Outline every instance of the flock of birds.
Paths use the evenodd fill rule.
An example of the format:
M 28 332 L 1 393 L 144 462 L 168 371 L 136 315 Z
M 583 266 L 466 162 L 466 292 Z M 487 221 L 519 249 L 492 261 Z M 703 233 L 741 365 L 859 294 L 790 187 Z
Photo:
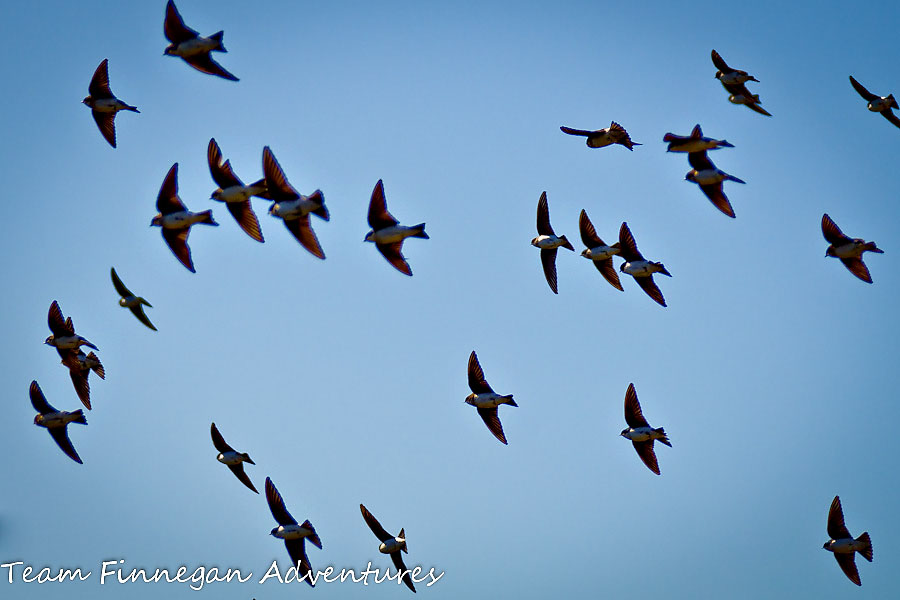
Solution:
M 247 185 L 238 177 L 213 138 L 207 149 L 208 166 L 217 187 L 210 199 L 224 203 L 241 229 L 256 242 L 265 242 L 250 200 L 254 197 L 272 201 L 268 214 L 281 219 L 298 242 L 316 258 L 326 258 L 309 220 L 312 214 L 327 222 L 330 216 L 320 189 L 307 196 L 300 193 L 291 185 L 269 146 L 262 153 L 263 178 Z M 664 308 L 667 304 L 652 275 L 671 276 L 662 263 L 644 259 L 626 222 L 621 223 L 617 242 L 607 245 L 599 235 L 584 209 L 579 218 L 580 235 L 586 249 L 580 254 L 591 261 L 613 288 L 624 290 L 612 260 L 616 255 L 624 260 L 618 271 L 632 276 L 645 293 Z M 92 343 L 76 333 L 72 318 L 66 318 L 55 300 L 47 313 L 51 334 L 44 343 L 55 347 L 85 408 L 91 410 L 89 374 L 105 379 L 105 371 Z M 734 210 L 723 190 L 724 181 L 745 182 L 716 168 L 706 152 L 734 146 L 726 141 L 704 136 L 699 123 L 687 137 L 668 133 L 663 138 L 670 152 L 687 153 L 691 169 L 684 178 L 696 184 L 719 211 L 734 219 Z M 158 213 L 150 224 L 161 228 L 165 242 L 186 269 L 195 271 L 187 239 L 193 224 L 218 225 L 210 210 L 191 212 L 178 195 L 176 162 L 165 175 L 157 200 Z M 172 0 L 167 1 L 164 31 L 170 43 L 164 54 L 179 57 L 199 71 L 234 81 L 238 79 L 211 58 L 211 51 L 225 52 L 222 31 L 205 38 L 185 25 Z M 410 237 L 428 239 L 424 223 L 405 227 L 387 211 L 383 182 L 379 179 L 371 195 L 367 219 L 371 229 L 366 237 L 395 269 L 409 276 L 413 273 L 401 250 L 404 240 Z M 302 577 L 312 571 L 304 541 L 322 549 L 321 540 L 309 519 L 298 525 L 271 479 L 265 478 L 265 499 L 278 526 L 269 533 L 284 541 L 288 554 Z M 872 544 L 867 532 L 854 539 L 845 525 L 840 500 L 836 495 L 828 514 L 826 550 L 832 552 L 848 579 L 861 586 L 854 558 L 857 553 L 872 562 Z M 653 442 L 672 447 L 664 428 L 652 428 L 644 417 L 633 382 L 625 393 L 624 412 L 627 425 L 620 435 L 630 440 L 643 463 L 658 476 L 660 472 Z M 468 360 L 468 383 L 472 392 L 464 401 L 475 408 L 489 430 L 502 444 L 508 444 L 499 416 L 500 405 L 518 407 L 512 395 L 497 394 L 488 383 L 474 350 Z M 102 135 L 112 147 L 116 147 L 115 115 L 121 111 L 140 111 L 115 97 L 109 86 L 108 62 L 105 58 L 96 69 L 84 102 L 90 109 Z M 36 380 L 31 382 L 29 396 L 38 413 L 33 424 L 47 429 L 62 451 L 76 463 L 83 463 L 67 434 L 69 423 L 88 425 L 83 410 L 60 411 L 49 404 Z M 822 219 L 822 232 L 829 245 L 825 255 L 838 258 L 856 277 L 871 284 L 872 279 L 862 259 L 863 252 L 883 253 L 874 243 L 846 236 L 826 213 Z M 545 278 L 552 291 L 557 294 L 556 258 L 559 247 L 575 251 L 564 235 L 558 237 L 551 226 L 546 191 L 537 205 L 537 236 L 530 243 L 539 249 Z M 729 93 L 729 102 L 743 105 L 760 114 L 771 117 L 745 83 L 758 80 L 746 72 L 731 68 L 714 49 L 711 58 L 717 70 L 716 76 Z M 361 503 L 360 508 L 364 521 L 380 541 L 379 552 L 390 555 L 409 590 L 416 591 L 401 554 L 407 551 L 405 530 L 392 536 Z M 232 449 L 212 422 L 211 437 L 219 461 L 228 467 L 242 484 L 255 493 L 259 493 L 244 469 L 244 463 L 255 465 L 249 455 Z M 622 126 L 613 121 L 608 128 L 592 131 L 561 127 L 565 134 L 585 137 L 588 147 L 599 148 L 619 143 L 632 151 L 636 145 Z M 148 329 L 157 330 L 144 311 L 151 303 L 129 291 L 113 267 L 111 277 L 121 307 L 128 308 Z M 870 93 L 851 76 L 851 84 L 868 103 L 868 110 L 878 112 L 897 127 L 900 123 L 892 108 L 899 108 L 892 94 L 883 98 Z M 93 350 L 86 355 L 82 347 Z

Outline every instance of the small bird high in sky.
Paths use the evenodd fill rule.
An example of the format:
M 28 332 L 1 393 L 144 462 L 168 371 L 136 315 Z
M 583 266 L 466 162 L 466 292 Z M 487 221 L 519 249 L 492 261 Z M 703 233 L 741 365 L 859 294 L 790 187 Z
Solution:
M 269 147 L 263 148 L 263 168 L 268 197 L 274 201 L 268 212 L 274 217 L 281 218 L 289 231 L 305 249 L 318 258 L 325 259 L 325 255 L 314 231 L 311 226 L 309 215 L 314 214 L 327 222 L 331 216 L 325 205 L 324 194 L 318 189 L 308 196 L 302 195 L 289 183 L 283 170 Z
M 706 149 L 698 152 L 692 152 L 688 154 L 688 159 L 692 169 L 685 176 L 685 180 L 698 184 L 703 192 L 716 208 L 729 217 L 735 218 L 735 213 L 731 204 L 723 190 L 723 182 L 727 180 L 743 184 L 744 181 L 726 173 L 717 168 L 708 157 Z
M 663 139 L 663 141 L 668 143 L 667 152 L 686 152 L 690 153 L 723 148 L 731 148 L 735 146 L 725 140 L 718 140 L 703 136 L 701 126 L 697 123 L 689 136 L 681 136 L 671 133 L 666 133 Z
M 151 226 L 158 226 L 162 228 L 162 235 L 167 245 L 179 261 L 191 272 L 195 273 L 190 248 L 187 243 L 191 226 L 198 223 L 213 226 L 219 226 L 213 218 L 211 209 L 196 213 L 190 212 L 178 195 L 177 179 L 178 163 L 174 163 L 168 172 L 160 189 L 157 200 L 157 208 L 159 212 L 151 221 Z
M 243 466 L 244 462 L 255 466 L 254 461 L 250 458 L 249 454 L 237 452 L 226 442 L 213 422 L 211 425 L 211 436 L 214 446 L 219 452 L 216 458 L 220 462 L 228 466 L 237 478 L 247 487 L 258 495 L 258 491 L 253 484 L 246 473 Z
M 468 384 L 472 392 L 465 400 L 467 404 L 474 406 L 491 433 L 501 442 L 506 445 L 508 443 L 498 414 L 498 407 L 503 404 L 518 407 L 517 403 L 513 400 L 513 394 L 504 395 L 496 394 L 487 382 L 482 368 L 473 349 L 469 358 L 467 368 Z
M 368 526 L 380 541 L 379 552 L 390 555 L 391 559 L 395 566 L 402 575 L 402 580 L 413 593 L 417 592 L 411 579 L 409 571 L 403 561 L 402 552 L 408 552 L 406 538 L 404 529 L 402 528 L 396 537 L 388 533 L 374 516 L 369 512 L 363 504 L 360 504 L 360 509 L 363 517 Z
M 716 51 L 712 50 L 711 55 L 712 61 L 718 70 L 715 76 L 729 93 L 729 101 L 735 104 L 743 104 L 755 112 L 771 117 L 772 115 L 760 106 L 759 96 L 750 93 L 745 84 L 749 81 L 759 82 L 756 78 L 744 71 L 731 68 Z
M 311 543 L 321 549 L 322 543 L 309 519 L 299 526 L 296 521 L 287 510 L 283 499 L 271 479 L 267 477 L 265 483 L 265 488 L 267 503 L 274 518 L 279 525 L 271 530 L 270 535 L 283 540 L 289 555 L 301 578 L 307 576 L 311 570 L 305 547 L 305 541 L 307 537 Z M 313 581 L 307 577 L 306 581 L 311 587 L 315 587 Z
M 593 131 L 576 129 L 564 126 L 559 127 L 561 131 L 569 135 L 586 137 L 586 146 L 593 148 L 599 148 L 608 146 L 614 144 L 622 145 L 632 151 L 634 146 L 642 144 L 632 141 L 624 128 L 613 120 L 609 127 Z
M 216 141 L 213 137 L 208 144 L 208 164 L 213 179 L 219 187 L 211 195 L 211 199 L 225 203 L 229 211 L 243 231 L 253 239 L 259 242 L 265 242 L 263 237 L 257 217 L 251 206 L 250 197 L 255 196 L 266 199 L 271 199 L 268 193 L 265 178 L 259 180 L 248 185 L 244 185 L 234 172 L 229 161 L 223 161 L 223 155 Z
M 556 236 L 550 223 L 549 211 L 546 190 L 541 194 L 537 207 L 536 223 L 538 235 L 531 240 L 531 244 L 540 249 L 541 262 L 547 283 L 554 294 L 558 294 L 556 260 L 558 247 L 562 247 L 574 251 L 574 248 L 565 236 Z
M 88 424 L 81 408 L 72 412 L 57 410 L 48 403 L 41 389 L 36 381 L 32 381 L 29 389 L 30 401 L 39 414 L 34 417 L 34 424 L 47 429 L 54 440 L 66 455 L 79 464 L 83 464 L 80 458 L 68 436 L 67 427 L 69 423 Z
M 367 220 L 371 229 L 364 238 L 364 242 L 373 242 L 378 250 L 391 265 L 405 275 L 412 276 L 412 271 L 402 252 L 402 248 L 404 240 L 411 237 L 425 239 L 430 239 L 425 232 L 425 222 L 412 226 L 399 225 L 399 221 L 387 210 L 384 189 L 382 180 L 378 180 L 371 195 L 368 211 Z
M 140 322 L 153 331 L 157 331 L 157 329 L 152 323 L 144 312 L 143 306 L 152 307 L 150 303 L 142 297 L 135 295 L 126 287 L 117 274 L 113 266 L 110 271 L 112 281 L 115 289 L 120 296 L 119 305 L 129 309 Z
M 892 93 L 884 97 L 879 96 L 870 92 L 856 80 L 853 76 L 849 76 L 850 81 L 855 90 L 867 101 L 867 107 L 869 111 L 881 113 L 889 122 L 900 128 L 900 118 L 893 113 L 892 109 L 900 107 Z
M 655 301 L 663 307 L 667 306 L 663 295 L 657 286 L 652 277 L 655 272 L 672 277 L 661 262 L 647 261 L 638 250 L 633 236 L 626 222 L 622 222 L 619 233 L 620 255 L 625 261 L 620 267 L 620 271 L 631 275 L 642 289 Z
M 631 440 L 637 453 L 646 466 L 657 475 L 661 475 L 654 449 L 654 441 L 657 440 L 671 448 L 671 444 L 663 428 L 652 428 L 642 413 L 634 385 L 630 383 L 626 392 L 624 407 L 625 419 L 628 427 L 621 432 L 621 436 Z
M 861 581 L 855 561 L 855 556 L 857 552 L 869 562 L 873 562 L 873 548 L 868 532 L 864 532 L 858 537 L 854 539 L 846 526 L 839 496 L 835 496 L 829 510 L 827 524 L 827 532 L 831 539 L 823 545 L 823 548 L 832 553 L 845 575 L 857 586 L 861 586 Z
M 45 339 L 45 343 L 56 348 L 61 358 L 65 360 L 70 354 L 76 354 L 79 347 L 83 345 L 98 351 L 96 346 L 80 335 L 75 334 L 74 326 L 70 318 L 65 319 L 57 301 L 55 299 L 51 304 L 48 313 L 48 325 L 51 331 L 51 335 Z
M 218 76 L 233 81 L 238 81 L 238 78 L 226 70 L 211 58 L 210 51 L 227 52 L 222 42 L 223 36 L 223 30 L 208 37 L 203 37 L 196 31 L 186 26 L 173 1 L 169 0 L 167 4 L 164 25 L 164 35 L 171 42 L 165 50 L 164 55 L 176 56 L 181 58 L 188 64 L 201 72 Z
M 101 133 L 111 146 L 115 149 L 116 145 L 115 115 L 120 111 L 125 110 L 140 113 L 138 109 L 116 98 L 110 88 L 108 72 L 108 60 L 104 59 L 96 69 L 89 86 L 89 95 L 83 99 L 83 103 L 91 108 L 93 117 Z
M 873 282 L 869 271 L 862 258 L 864 252 L 870 252 L 884 254 L 883 250 L 879 249 L 875 242 L 867 242 L 861 238 L 851 238 L 843 233 L 827 213 L 822 216 L 821 226 L 823 235 L 830 244 L 826 251 L 826 257 L 837 257 L 851 273 L 861 280 L 871 284 Z
M 620 253 L 620 245 L 618 241 L 609 246 L 599 237 L 585 210 L 581 210 L 579 221 L 579 227 L 582 240 L 586 248 L 580 255 L 590 260 L 605 279 L 616 289 L 623 291 L 619 277 L 613 265 L 612 257 Z
M 71 379 L 74 387 L 79 398 L 88 410 L 92 410 L 90 395 L 90 387 L 88 379 L 89 375 L 92 371 L 98 375 L 101 379 L 105 379 L 105 369 L 96 354 L 93 351 L 86 355 L 80 348 L 76 353 L 70 353 L 60 362 L 69 369 Z

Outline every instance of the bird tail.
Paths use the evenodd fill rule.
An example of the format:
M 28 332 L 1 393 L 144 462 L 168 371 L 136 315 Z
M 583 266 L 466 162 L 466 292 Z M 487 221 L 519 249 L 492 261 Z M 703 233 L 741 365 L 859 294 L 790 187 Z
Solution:
M 212 225 L 218 227 L 218 223 L 213 219 L 212 210 L 210 209 L 200 213 L 204 218 L 197 223 Z
M 401 547 L 402 551 L 408 553 L 407 545 L 406 541 L 406 537 L 404 528 L 401 528 L 400 533 L 399 531 L 398 537 L 403 538 L 404 542 L 403 540 Z
M 889 102 L 889 106 L 892 108 L 900 108 L 900 107 L 897 102 L 892 93 L 886 98 Z
M 223 44 L 223 39 L 224 31 L 220 31 L 208 37 L 213 40 L 217 42 L 217 46 L 211 50 L 215 51 L 227 52 Z
M 250 457 L 248 453 L 242 453 L 241 455 L 244 461 L 252 465 L 256 464 Z
M 123 109 L 138 113 L 140 113 L 136 106 L 126 105 L 125 105 Z
M 728 180 L 743 184 L 747 183 L 746 182 L 738 178 L 731 175 L 726 175 L 726 180 Z
M 863 532 L 856 540 L 857 542 L 861 542 L 865 544 L 864 548 L 858 551 L 867 561 L 872 562 L 873 558 L 873 550 L 871 541 L 868 532 Z
M 425 239 L 430 239 L 425 230 L 425 222 L 411 227 L 417 231 L 409 237 L 415 237 Z
M 321 190 L 317 189 L 308 197 L 309 200 L 317 202 L 320 206 L 311 212 L 324 220 L 328 221 L 330 217 L 329 212 L 325 204 L 324 194 Z
M 262 191 L 253 195 L 257 197 L 269 200 L 273 200 L 268 192 L 268 188 L 265 180 L 267 179 L 263 178 L 253 183 L 248 187 L 256 188 Z
M 616 242 L 610 246 L 612 248 L 621 249 L 621 245 L 619 241 Z
M 662 427 L 654 429 L 655 433 L 662 437 L 656 438 L 659 442 L 668 446 L 672 448 L 672 446 L 664 430 Z
M 867 242 L 862 250 L 866 251 L 870 251 L 876 253 L 884 253 L 884 251 L 880 249 L 876 246 L 875 242 Z
M 71 413 L 75 418 L 69 422 L 87 425 L 87 421 L 85 417 L 82 409 L 79 409 Z
M 504 403 L 514 407 L 518 407 L 517 403 L 513 400 L 513 396 L 512 394 L 501 397 L 503 398 Z
M 563 241 L 562 247 L 566 248 L 570 250 L 574 251 L 574 247 L 571 244 L 567 239 L 565 235 L 561 236 L 559 236 L 559 239 Z
M 671 275 L 666 269 L 663 263 L 653 263 L 659 267 L 659 271 L 658 272 L 664 275 L 671 277 Z
M 96 364 L 92 364 L 91 368 L 101 379 L 105 379 L 105 371 L 103 366 L 99 359 L 93 351 L 87 355 L 87 359 L 92 361 Z
M 312 524 L 308 519 L 302 525 L 302 527 L 311 531 L 313 533 L 307 537 L 312 544 L 321 549 L 322 545 L 321 541 L 314 528 Z

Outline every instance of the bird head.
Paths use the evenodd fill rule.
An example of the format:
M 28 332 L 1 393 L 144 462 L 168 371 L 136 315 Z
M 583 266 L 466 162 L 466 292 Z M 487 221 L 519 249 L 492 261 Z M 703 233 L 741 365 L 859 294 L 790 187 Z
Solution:
M 55 345 L 54 340 L 55 340 L 54 335 L 51 335 L 46 338 L 44 343 L 48 345 L 54 346 Z
M 93 98 L 90 96 L 86 96 L 82 101 L 82 103 L 88 106 L 92 106 L 93 102 Z
M 475 406 L 475 402 L 476 394 L 473 393 L 466 397 L 465 402 L 465 403 L 470 405 Z
M 370 230 L 366 235 L 364 239 L 364 242 L 375 242 L 375 234 L 374 230 Z
M 836 258 L 836 254 L 835 249 L 833 245 L 831 245 L 827 248 L 825 256 L 827 257 L 831 256 Z
M 162 227 L 162 214 L 158 214 L 152 218 L 150 226 L 158 226 Z
M 581 256 L 587 258 L 587 259 L 591 259 L 591 251 L 590 249 L 586 249 L 582 251 Z
M 631 429 L 627 428 L 621 431 L 620 436 L 625 437 L 627 437 L 627 435 L 630 430 Z

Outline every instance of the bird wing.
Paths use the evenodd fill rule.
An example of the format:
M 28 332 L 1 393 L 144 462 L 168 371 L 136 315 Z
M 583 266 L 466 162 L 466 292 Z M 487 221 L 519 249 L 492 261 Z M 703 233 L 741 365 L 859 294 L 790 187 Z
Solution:
M 398 222 L 388 211 L 386 207 L 386 202 L 382 180 L 378 180 L 371 195 L 367 218 L 369 226 L 375 231 L 396 225 Z
M 627 389 L 624 402 L 626 423 L 632 428 L 649 427 L 649 425 L 642 413 L 641 407 L 635 389 L 634 384 L 630 383 Z
M 393 536 L 388 533 L 379 522 L 367 509 L 363 504 L 360 504 L 360 510 L 365 521 L 369 527 L 379 540 L 383 542 L 393 539 Z
M 273 201 L 287 201 L 299 199 L 300 196 L 296 189 L 288 182 L 283 170 L 272 152 L 267 145 L 263 150 L 263 170 L 268 193 Z
M 560 130 L 565 133 L 571 135 L 583 136 L 587 137 L 593 134 L 595 132 L 585 130 L 576 129 L 564 126 L 560 126 Z
M 584 244 L 588 249 L 606 245 L 598 235 L 594 227 L 585 210 L 583 209 L 580 214 L 579 219 L 579 227 L 582 240 Z
M 195 269 L 192 262 L 191 251 L 187 243 L 187 241 L 190 231 L 190 227 L 181 229 L 172 229 L 162 228 L 162 236 L 170 249 L 176 257 L 190 272 L 194 273 Z
M 235 451 L 224 439 L 217 428 L 214 422 L 211 425 L 211 436 L 214 446 L 218 451 L 224 453 L 224 452 Z
M 753 102 L 755 103 L 750 103 L 744 104 L 749 108 L 754 111 L 765 116 L 773 116 L 768 111 L 763 108 L 757 103 Z
M 172 43 L 177 44 L 194 38 L 199 36 L 198 32 L 186 26 L 173 1 L 169 0 L 166 7 L 166 12 L 164 24 L 164 33 L 166 38 Z
M 265 484 L 266 499 L 274 519 L 281 525 L 296 525 L 297 522 L 286 509 L 284 501 L 271 479 L 267 477 Z
M 92 408 L 90 398 L 90 388 L 88 380 L 90 369 L 82 369 L 81 364 L 75 353 L 71 353 L 64 361 L 69 369 L 70 377 L 76 392 L 83 405 L 89 410 Z
M 717 51 L 713 49 L 711 53 L 712 62 L 717 69 L 725 72 L 729 72 L 734 71 L 727 64 Z
M 324 259 L 325 255 L 315 233 L 311 227 L 308 214 L 295 219 L 288 219 L 284 220 L 285 226 L 304 247 L 317 258 Z
M 822 218 L 821 225 L 823 236 L 830 244 L 837 246 L 843 245 L 852 241 L 849 237 L 845 235 L 839 227 L 830 217 L 826 212 Z
M 115 116 L 115 112 L 101 112 L 96 110 L 92 110 L 92 115 L 101 133 L 108 143 L 114 148 L 116 147 Z
M 634 278 L 642 289 L 655 301 L 663 307 L 667 306 L 662 293 L 654 281 L 652 275 L 648 276 L 638 277 Z
M 157 329 L 152 323 L 146 315 L 143 309 L 143 304 L 136 304 L 136 305 L 129 307 L 134 316 L 143 324 L 153 331 L 157 331 Z
M 390 554 L 393 563 L 400 573 L 404 573 L 402 577 L 403 581 L 411 591 L 416 592 L 415 588 L 411 579 L 410 574 L 403 561 L 401 552 L 399 550 Z
M 871 93 L 851 75 L 849 77 L 852 87 L 858 92 L 861 97 L 870 102 L 880 98 L 876 95 Z
M 688 153 L 688 162 L 696 171 L 713 170 L 716 168 L 709 158 L 706 150 L 698 152 L 692 152 Z
M 620 256 L 627 262 L 641 260 L 645 260 L 637 248 L 634 238 L 626 222 L 623 222 L 620 228 L 619 236 L 620 252 Z
M 107 99 L 115 97 L 111 91 L 109 83 L 108 70 L 108 59 L 104 59 L 97 67 L 89 85 L 89 95 L 95 99 Z
M 214 138 L 211 138 L 208 147 L 208 163 L 211 175 L 217 185 L 223 189 L 234 186 L 243 186 L 243 182 L 237 177 L 232 168 L 229 161 L 222 161 L 223 157 L 220 148 Z
M 860 257 L 849 257 L 839 259 L 849 271 L 858 278 L 868 283 L 872 283 L 873 281 L 866 265 Z
M 119 295 L 124 298 L 125 297 L 134 296 L 134 294 L 126 287 L 117 274 L 114 267 L 111 270 L 111 277 L 114 287 Z
M 73 326 L 71 322 L 64 319 L 62 312 L 56 300 L 51 303 L 48 314 L 48 324 L 50 329 L 54 336 L 67 337 L 75 335 Z
M 536 221 L 537 231 L 539 235 L 555 235 L 550 222 L 546 190 L 541 195 L 537 207 L 537 217 Z
M 311 569 L 305 548 L 305 538 L 301 538 L 297 539 L 285 540 L 285 545 L 289 555 L 291 557 L 293 564 L 298 570 L 298 574 L 301 579 L 305 577 L 306 582 L 312 587 L 314 587 L 312 580 L 307 576 Z
M 67 434 L 67 425 L 64 426 L 48 428 L 48 431 L 62 451 L 73 460 L 82 465 L 83 463 L 75 449 Z
M 833 540 L 846 539 L 852 537 L 845 524 L 840 500 L 839 496 L 835 496 L 829 510 L 827 522 L 827 533 Z
M 499 417 L 498 407 L 486 408 L 482 408 L 478 407 L 477 411 L 488 428 L 497 439 L 504 444 L 508 444 Z
M 45 414 L 58 412 L 55 408 L 50 405 L 43 394 L 41 389 L 36 381 L 32 381 L 29 390 L 29 394 L 32 405 L 41 415 Z
M 620 281 L 619 276 L 614 267 L 611 256 L 610 258 L 598 261 L 592 261 L 597 269 L 601 274 L 612 286 L 621 291 L 624 291 Z
M 259 493 L 246 473 L 243 466 L 243 463 L 239 463 L 235 465 L 228 465 L 229 468 L 239 480 L 247 487 L 254 492 L 258 494 Z
M 557 283 L 557 275 L 556 264 L 557 248 L 551 249 L 541 249 L 540 252 L 541 260 L 546 280 L 551 290 L 556 294 L 558 294 Z
M 656 455 L 654 449 L 654 442 L 652 439 L 644 442 L 632 442 L 637 453 L 646 466 L 656 475 L 660 475 L 660 472 Z
M 892 109 L 888 108 L 880 113 L 884 116 L 889 122 L 900 128 L 900 119 L 897 115 L 893 113 Z
M 230 73 L 214 60 L 208 52 L 191 55 L 186 57 L 182 57 L 185 62 L 194 68 L 204 73 L 218 76 L 231 81 L 240 81 L 237 77 Z
M 386 260 L 399 271 L 405 275 L 412 276 L 411 268 L 402 254 L 402 246 L 403 240 L 389 244 L 382 244 L 376 243 L 376 247 Z
M 227 208 L 235 220 L 244 232 L 253 239 L 259 242 L 264 242 L 257 216 L 253 210 L 249 199 L 242 202 L 230 202 L 226 203 Z
M 165 177 L 160 189 L 157 200 L 157 208 L 160 213 L 164 215 L 188 210 L 178 195 L 177 179 L 178 167 L 178 163 L 174 163 Z
M 699 187 L 716 208 L 729 217 L 735 218 L 735 214 L 732 206 L 726 195 L 724 194 L 722 181 L 717 183 L 708 185 L 700 185 Z
M 474 349 L 469 358 L 467 368 L 468 380 L 468 384 L 473 393 L 477 394 L 488 393 L 494 393 L 492 388 L 486 381 L 484 373 Z

